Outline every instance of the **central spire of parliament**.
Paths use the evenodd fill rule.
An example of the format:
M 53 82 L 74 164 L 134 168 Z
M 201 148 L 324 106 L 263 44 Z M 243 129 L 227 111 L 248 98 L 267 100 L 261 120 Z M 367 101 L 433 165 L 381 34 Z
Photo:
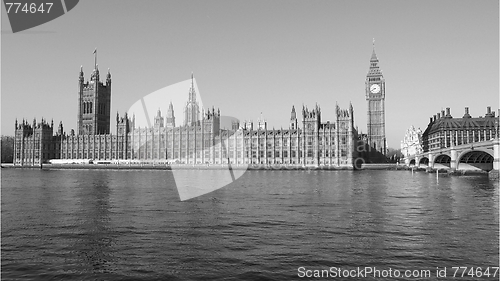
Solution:
M 191 79 L 191 86 L 189 90 L 189 94 L 188 101 L 186 104 L 184 112 L 185 116 L 184 123 L 185 126 L 195 126 L 199 120 L 199 106 L 196 100 L 196 92 L 194 84 L 194 75 L 192 72 Z

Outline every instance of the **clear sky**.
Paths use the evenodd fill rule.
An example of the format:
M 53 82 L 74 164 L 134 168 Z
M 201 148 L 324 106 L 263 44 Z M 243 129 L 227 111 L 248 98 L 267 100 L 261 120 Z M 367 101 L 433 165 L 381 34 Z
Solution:
M 446 0 L 436 1 L 360 1 L 356 0 L 272 1 L 241 0 L 211 1 L 100 1 L 84 0 L 65 15 L 45 24 L 23 32 L 12 34 L 3 4 L 1 24 L 1 134 L 14 135 L 14 119 L 53 118 L 56 124 L 62 120 L 66 131 L 76 127 L 78 72 L 82 64 L 87 80 L 93 68 L 93 49 L 98 47 L 98 62 L 101 73 L 110 68 L 112 76 L 112 117 L 119 111 L 123 113 L 140 98 L 166 86 L 189 79 L 193 70 L 204 105 L 219 107 L 222 115 L 257 120 L 262 112 L 270 127 L 288 127 L 291 107 L 301 108 L 303 104 L 313 107 L 316 102 L 321 106 L 324 121 L 334 119 L 335 102 L 344 109 L 352 102 L 355 113 L 355 122 L 360 131 L 366 132 L 365 78 L 368 71 L 373 37 L 380 66 L 386 80 L 386 131 L 389 147 L 398 148 L 407 128 L 412 125 L 425 129 L 431 115 L 450 106 L 452 115 L 461 117 L 467 105 L 472 116 L 485 115 L 487 105 L 499 109 L 499 0 L 470 1 Z M 183 109 L 175 108 L 177 116 Z M 116 125 L 112 118 L 111 127 Z

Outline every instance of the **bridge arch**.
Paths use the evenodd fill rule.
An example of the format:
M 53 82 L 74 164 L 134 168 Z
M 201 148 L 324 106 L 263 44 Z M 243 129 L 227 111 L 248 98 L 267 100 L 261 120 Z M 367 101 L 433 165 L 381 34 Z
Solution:
M 410 167 L 411 166 L 413 165 L 414 167 L 415 163 L 415 159 L 411 159 L 409 163 Z
M 493 163 L 494 159 L 493 152 L 487 149 L 469 149 L 471 150 L 466 150 L 461 153 L 457 159 L 457 168 L 460 170 L 480 170 L 489 171 L 493 169 Z
M 427 165 L 427 166 L 429 165 L 429 161 L 428 157 L 422 157 L 419 161 L 419 165 Z
M 435 167 L 440 165 L 447 166 L 445 167 L 450 167 L 451 165 L 451 158 L 449 155 L 445 154 L 439 154 L 441 155 L 437 155 L 434 160 L 434 165 Z M 436 167 L 438 168 L 440 167 Z

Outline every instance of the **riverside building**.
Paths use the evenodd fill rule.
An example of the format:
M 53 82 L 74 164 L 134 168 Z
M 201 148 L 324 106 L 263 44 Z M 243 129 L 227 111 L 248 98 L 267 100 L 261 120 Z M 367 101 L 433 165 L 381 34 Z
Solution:
M 269 129 L 266 121 L 261 119 L 255 126 L 252 122 L 233 122 L 231 129 L 221 128 L 221 119 L 220 110 L 213 108 L 199 113 L 199 105 L 196 99 L 194 84 L 187 91 L 187 101 L 184 111 L 186 117 L 183 125 L 176 126 L 174 108 L 170 103 L 165 119 L 159 109 L 154 120 L 153 126 L 148 128 L 135 128 L 135 117 L 126 114 L 122 116 L 116 115 L 116 128 L 112 131 L 110 126 L 111 84 L 111 75 L 108 69 L 105 82 L 101 82 L 97 64 L 90 77 L 90 81 L 84 82 L 83 67 L 79 74 L 77 130 L 66 134 L 61 121 L 54 135 L 54 124 L 42 119 L 39 123 L 35 120 L 31 123 L 26 120 L 15 124 L 14 165 L 33 166 L 51 162 L 80 163 L 106 161 L 110 163 L 131 162 L 203 165 L 228 163 L 232 164 L 301 165 L 345 167 L 352 167 L 354 160 L 357 156 L 356 149 L 358 137 L 354 124 L 354 111 L 351 104 L 347 110 L 335 105 L 335 119 L 331 122 L 321 121 L 321 108 L 317 105 L 309 110 L 305 105 L 299 113 L 292 105 L 288 129 Z

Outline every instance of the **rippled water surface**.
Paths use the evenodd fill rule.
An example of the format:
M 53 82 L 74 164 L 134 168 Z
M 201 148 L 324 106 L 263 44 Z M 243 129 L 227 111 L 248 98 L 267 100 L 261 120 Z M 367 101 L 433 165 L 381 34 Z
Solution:
M 211 193 L 188 201 L 180 202 L 172 174 L 168 171 L 56 170 L 2 169 L 1 208 L 1 266 L 2 280 L 288 280 L 298 278 L 298 268 L 327 269 L 334 267 L 349 269 L 368 266 L 383 269 L 430 269 L 434 272 L 437 267 L 468 266 L 499 266 L 498 183 L 483 177 L 441 177 L 438 182 L 433 174 L 400 171 L 249 171 L 230 185 Z M 209 173 L 213 178 L 226 171 L 184 171 L 190 177 L 195 173 Z

